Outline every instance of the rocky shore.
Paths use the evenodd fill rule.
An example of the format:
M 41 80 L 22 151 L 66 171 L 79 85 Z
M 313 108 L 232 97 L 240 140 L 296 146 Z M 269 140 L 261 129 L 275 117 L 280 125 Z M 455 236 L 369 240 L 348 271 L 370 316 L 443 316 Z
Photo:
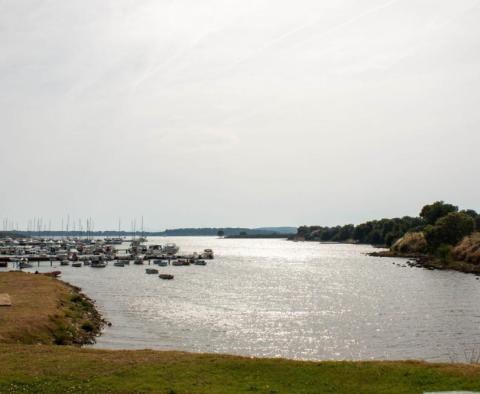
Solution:
M 462 261 L 442 261 L 439 259 L 426 254 L 406 253 L 401 253 L 390 250 L 382 251 L 369 253 L 368 255 L 374 257 L 397 258 L 409 259 L 404 265 L 411 267 L 423 268 L 431 270 L 453 270 L 465 273 L 480 275 L 480 266 L 478 265 Z

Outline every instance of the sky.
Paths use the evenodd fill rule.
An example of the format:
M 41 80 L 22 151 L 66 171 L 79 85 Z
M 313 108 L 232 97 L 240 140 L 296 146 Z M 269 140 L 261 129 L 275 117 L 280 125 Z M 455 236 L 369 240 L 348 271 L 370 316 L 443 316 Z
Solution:
M 377 218 L 417 215 L 422 205 L 440 199 L 480 211 L 480 23 L 480 0 L 203 0 L 103 0 L 0 0 L 0 216 L 24 229 L 34 217 L 40 217 L 53 228 L 60 228 L 61 219 L 92 218 L 96 229 L 117 228 L 120 217 L 125 229 L 130 229 L 133 218 L 144 217 L 146 230 L 180 227 L 259 226 L 356 223 Z

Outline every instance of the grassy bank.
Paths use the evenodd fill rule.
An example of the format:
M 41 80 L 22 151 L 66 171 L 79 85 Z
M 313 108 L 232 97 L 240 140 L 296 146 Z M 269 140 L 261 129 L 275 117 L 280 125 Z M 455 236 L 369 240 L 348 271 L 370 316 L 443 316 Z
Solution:
M 251 359 L 239 357 L 171 352 L 139 351 L 110 351 L 90 350 L 68 347 L 48 346 L 0 345 L 0 392 L 102 393 L 107 392 L 130 393 L 139 392 L 174 393 L 407 393 L 418 393 L 435 390 L 480 390 L 480 366 L 431 364 L 417 362 L 303 362 L 273 359 Z
M 0 307 L 0 343 L 45 344 L 85 344 L 94 342 L 95 335 L 101 330 L 103 321 L 91 301 L 76 288 L 56 279 L 42 275 L 38 275 L 21 272 L 6 272 L 0 274 L 0 293 L 9 293 L 12 303 L 12 307 Z

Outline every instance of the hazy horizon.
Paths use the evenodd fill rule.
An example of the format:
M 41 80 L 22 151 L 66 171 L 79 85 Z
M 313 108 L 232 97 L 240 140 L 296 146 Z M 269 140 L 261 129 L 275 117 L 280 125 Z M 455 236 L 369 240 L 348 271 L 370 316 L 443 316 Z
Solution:
M 145 217 L 145 230 L 186 227 L 249 227 L 357 224 L 367 220 L 418 214 L 423 205 L 439 200 L 480 211 L 480 188 L 478 184 L 480 126 L 480 0 L 406 2 L 401 0 L 332 1 L 210 0 L 201 3 L 188 0 L 152 1 L 27 1 L 0 2 L 0 160 L 1 170 L 0 215 L 25 229 L 29 220 L 39 216 L 54 229 L 60 229 L 61 218 L 93 218 L 96 229 L 116 229 L 121 216 L 124 230 L 130 230 L 132 218 Z

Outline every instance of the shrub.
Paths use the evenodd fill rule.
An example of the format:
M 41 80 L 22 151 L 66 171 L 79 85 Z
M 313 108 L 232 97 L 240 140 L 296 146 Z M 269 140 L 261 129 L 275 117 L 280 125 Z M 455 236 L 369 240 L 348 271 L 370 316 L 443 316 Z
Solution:
M 474 230 L 475 226 L 474 221 L 470 216 L 463 213 L 453 212 L 446 216 L 438 219 L 434 226 L 427 226 L 425 229 L 425 234 L 430 251 L 435 251 L 441 244 L 454 245 L 461 241 L 466 236 L 471 234 Z
M 453 250 L 453 256 L 456 260 L 468 262 L 474 264 L 480 264 L 480 232 L 476 232 L 471 235 L 464 238 Z
M 450 245 L 442 244 L 437 248 L 436 253 L 436 257 L 438 257 L 443 263 L 447 263 L 452 261 L 452 251 L 453 247 Z

